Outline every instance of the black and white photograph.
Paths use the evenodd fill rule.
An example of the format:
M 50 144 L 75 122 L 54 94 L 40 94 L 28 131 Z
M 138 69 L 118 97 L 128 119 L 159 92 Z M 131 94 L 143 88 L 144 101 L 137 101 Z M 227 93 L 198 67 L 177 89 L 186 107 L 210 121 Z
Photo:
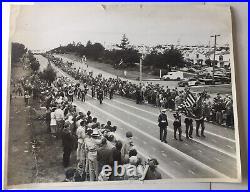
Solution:
M 10 18 L 9 53 L 8 123 L 6 128 L 7 148 L 6 174 L 7 186 L 16 186 L 25 184 L 78 183 L 93 182 L 114 183 L 119 185 L 120 182 L 166 182 L 183 181 L 206 182 L 241 182 L 241 170 L 235 75 L 231 13 L 230 6 L 156 3 L 36 3 L 32 5 L 12 5 Z

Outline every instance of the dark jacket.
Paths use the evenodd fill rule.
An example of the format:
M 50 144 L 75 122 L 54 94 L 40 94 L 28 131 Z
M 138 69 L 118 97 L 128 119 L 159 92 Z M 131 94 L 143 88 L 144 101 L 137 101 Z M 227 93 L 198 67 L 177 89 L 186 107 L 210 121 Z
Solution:
M 98 162 L 102 164 L 103 165 L 111 165 L 112 167 L 113 161 L 113 150 L 111 148 L 110 149 L 106 143 L 105 145 L 104 145 L 97 150 L 97 158 Z
M 158 126 L 160 127 L 164 126 L 168 126 L 168 124 L 167 115 L 163 113 L 161 113 L 158 118 Z

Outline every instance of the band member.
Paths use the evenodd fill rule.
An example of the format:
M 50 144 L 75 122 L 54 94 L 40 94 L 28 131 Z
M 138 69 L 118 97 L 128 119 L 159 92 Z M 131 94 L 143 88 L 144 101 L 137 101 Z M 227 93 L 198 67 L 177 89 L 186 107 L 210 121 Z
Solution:
M 82 101 L 86 102 L 85 101 L 86 94 L 84 89 L 81 89 L 81 101 L 84 102 Z
M 68 100 L 72 102 L 73 102 L 74 89 L 70 87 L 68 91 Z
M 173 123 L 174 131 L 174 136 L 175 140 L 177 140 L 176 133 L 178 129 L 179 139 L 181 141 L 183 141 L 181 138 L 182 131 L 181 126 L 181 117 L 177 111 L 174 115 L 174 119 L 175 118 Z
M 100 88 L 97 93 L 98 101 L 99 99 L 99 101 L 101 105 L 104 97 L 104 92 L 102 88 Z
M 91 88 L 92 98 L 96 97 L 95 96 L 95 88 L 94 84 Z
M 167 139 L 166 141 L 167 136 L 167 132 L 168 122 L 166 113 L 166 109 L 163 109 L 161 112 L 161 113 L 158 118 L 158 125 L 160 129 L 160 138 L 161 142 L 163 142 L 167 143 Z
M 111 86 L 110 90 L 109 91 L 109 95 L 110 101 L 113 97 L 114 93 L 114 86 Z

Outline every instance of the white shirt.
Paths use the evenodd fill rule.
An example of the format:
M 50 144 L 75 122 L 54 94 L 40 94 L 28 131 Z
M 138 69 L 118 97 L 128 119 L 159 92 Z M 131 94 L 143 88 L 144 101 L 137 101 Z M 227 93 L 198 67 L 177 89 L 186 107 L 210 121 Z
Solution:
M 81 126 L 79 126 L 76 131 L 76 134 L 78 138 L 78 142 L 81 143 L 83 143 L 86 136 L 85 132 L 85 128 Z
M 56 109 L 54 113 L 55 113 L 55 116 L 56 120 L 63 120 L 64 118 L 64 111 L 63 110 L 59 108 L 60 109 Z

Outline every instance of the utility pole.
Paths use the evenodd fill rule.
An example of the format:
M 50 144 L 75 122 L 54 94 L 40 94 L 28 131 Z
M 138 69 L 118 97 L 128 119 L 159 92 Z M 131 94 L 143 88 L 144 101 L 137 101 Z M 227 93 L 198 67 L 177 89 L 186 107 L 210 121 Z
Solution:
M 213 63 L 213 76 L 212 77 L 214 82 L 214 75 L 215 61 L 216 47 L 216 43 L 217 37 L 221 36 L 219 35 L 215 35 L 217 34 L 211 36 L 209 37 L 214 37 L 214 50 Z
M 146 52 L 145 47 L 144 47 L 141 54 L 140 61 L 140 73 L 139 80 L 141 84 L 142 81 L 142 63 L 146 55 Z
M 141 84 L 142 78 L 142 67 L 143 55 L 140 57 L 140 73 L 139 80 Z

